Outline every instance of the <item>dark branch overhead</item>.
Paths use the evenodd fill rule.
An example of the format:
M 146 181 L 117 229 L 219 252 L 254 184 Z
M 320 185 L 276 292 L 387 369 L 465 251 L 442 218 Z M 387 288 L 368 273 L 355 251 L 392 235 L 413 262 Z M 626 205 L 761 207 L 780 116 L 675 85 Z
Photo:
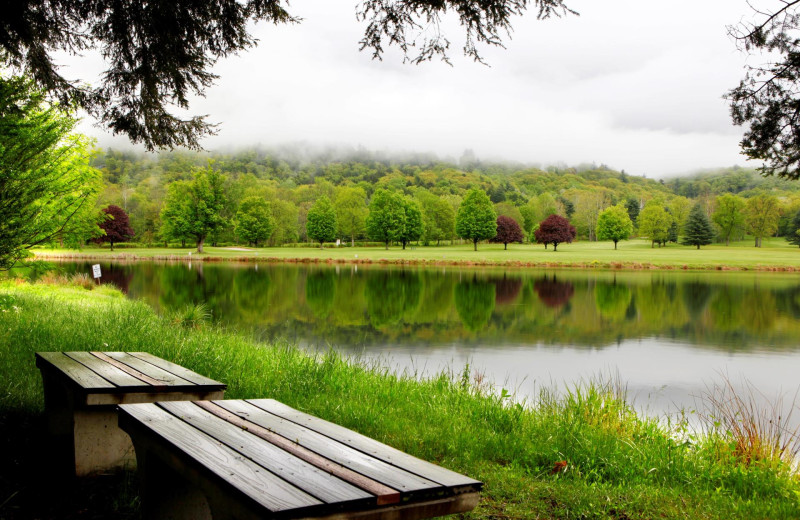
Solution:
M 756 21 L 744 21 L 728 28 L 729 33 L 744 52 L 758 55 L 756 59 L 766 60 L 756 65 L 748 65 L 745 76 L 737 87 L 728 92 L 725 97 L 730 101 L 731 113 L 734 124 L 747 126 L 741 145 L 744 154 L 752 159 L 764 161 L 760 170 L 763 175 L 775 175 L 791 179 L 800 179 L 800 14 L 798 10 L 800 0 L 784 0 L 774 12 L 766 12 L 753 8 Z
M 4 3 L 0 21 L 0 57 L 12 70 L 27 74 L 54 99 L 63 104 L 82 108 L 113 132 L 127 135 L 135 143 L 142 143 L 149 149 L 183 146 L 198 149 L 202 137 L 215 134 L 215 126 L 207 121 L 207 116 L 177 117 L 170 109 L 188 109 L 191 95 L 203 95 L 216 78 L 211 69 L 218 59 L 254 46 L 256 41 L 250 32 L 251 22 L 264 21 L 275 24 L 297 23 L 301 20 L 289 14 L 286 0 L 176 0 L 172 2 L 116 0 L 14 0 Z M 363 0 L 357 11 L 357 18 L 367 24 L 360 48 L 371 50 L 374 58 L 381 58 L 387 45 L 400 47 L 407 62 L 418 63 L 438 57 L 447 62 L 450 42 L 440 28 L 440 20 L 449 13 L 456 14 L 466 34 L 463 53 L 482 63 L 479 45 L 500 46 L 511 31 L 511 18 L 534 6 L 539 19 L 573 13 L 561 0 Z M 90 50 L 100 51 L 107 67 L 98 86 L 62 76 L 54 59 L 55 53 L 64 51 L 75 56 Z

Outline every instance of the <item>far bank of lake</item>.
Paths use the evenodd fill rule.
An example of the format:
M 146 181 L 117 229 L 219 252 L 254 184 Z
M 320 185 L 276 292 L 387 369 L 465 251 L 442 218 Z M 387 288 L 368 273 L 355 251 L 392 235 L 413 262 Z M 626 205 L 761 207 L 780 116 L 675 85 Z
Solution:
M 228 247 L 205 247 L 205 254 L 199 255 L 194 248 L 119 248 L 112 252 L 108 247 L 77 250 L 34 249 L 36 256 L 41 259 L 87 259 L 112 260 L 120 262 L 142 260 L 212 262 L 225 261 L 266 263 L 277 262 L 440 266 L 501 266 L 513 268 L 556 268 L 646 270 L 660 269 L 675 270 L 717 270 L 800 271 L 800 248 L 791 245 L 781 238 L 765 239 L 762 248 L 753 247 L 753 241 L 736 242 L 730 245 L 714 244 L 700 248 L 671 244 L 665 247 L 652 247 L 649 241 L 638 239 L 620 242 L 616 251 L 611 242 L 578 242 L 570 244 L 560 244 L 557 251 L 535 244 L 509 244 L 506 250 L 502 244 L 479 244 L 476 252 L 471 244 L 431 246 L 410 245 L 405 249 L 396 246 L 386 249 L 380 246 L 370 247 L 326 244 L 324 250 L 317 247 L 274 247 L 270 248 Z

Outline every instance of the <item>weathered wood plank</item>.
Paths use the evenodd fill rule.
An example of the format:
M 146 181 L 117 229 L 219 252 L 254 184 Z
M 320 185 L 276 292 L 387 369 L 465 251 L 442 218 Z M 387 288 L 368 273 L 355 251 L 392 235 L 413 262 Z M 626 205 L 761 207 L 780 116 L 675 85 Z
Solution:
M 150 383 L 139 379 L 97 357 L 88 352 L 64 352 L 65 355 L 77 361 L 85 366 L 105 379 L 111 382 L 118 387 L 133 387 L 150 386 Z
M 89 369 L 80 363 L 68 357 L 60 352 L 36 352 L 37 364 L 41 369 L 43 363 L 49 368 L 62 373 L 68 377 L 85 390 L 97 388 L 106 389 L 115 388 L 115 385 Z
M 310 509 L 318 512 L 322 502 L 282 480 L 252 461 L 172 415 L 155 404 L 120 405 L 120 426 L 134 436 L 143 434 L 135 432 L 138 426 L 148 429 L 147 442 L 163 442 L 169 449 L 189 462 L 195 461 L 200 464 L 207 475 L 230 493 L 243 495 L 272 512 L 296 510 L 301 517 L 301 512 Z
M 402 470 L 302 426 L 274 415 L 245 401 L 233 400 L 222 400 L 213 402 L 233 413 L 286 438 L 332 461 L 350 468 L 401 492 L 405 495 L 421 492 L 442 491 L 442 485 Z
M 151 388 L 166 388 L 167 386 L 165 382 L 161 380 L 155 379 L 137 370 L 136 370 L 122 362 L 115 359 L 102 352 L 91 352 L 91 354 L 103 362 L 115 367 L 120 370 L 144 382 Z
M 129 354 L 169 372 L 183 379 L 199 385 L 204 385 L 219 386 L 223 388 L 228 386 L 223 383 L 204 376 L 182 366 L 158 357 L 146 352 L 129 352 Z
M 170 386 L 195 386 L 195 384 L 147 362 L 140 359 L 125 352 L 112 352 L 94 353 L 92 354 L 103 354 L 119 362 L 123 363 L 132 369 L 139 372 L 143 375 L 158 381 L 158 384 Z
M 279 477 L 318 499 L 327 503 L 338 503 L 352 507 L 365 506 L 377 502 L 374 496 L 298 458 L 254 434 L 208 412 L 202 407 L 189 402 L 179 402 L 159 403 L 159 407 L 164 409 L 184 421 L 243 455 Z
M 482 483 L 460 474 L 420 459 L 341 426 L 299 411 L 272 399 L 258 399 L 246 401 L 257 407 L 280 417 L 338 441 L 354 449 L 429 480 L 434 481 L 446 486 L 475 486 L 477 491 L 482 487 Z
M 205 401 L 193 403 L 196 405 L 239 428 L 243 429 L 260 438 L 324 471 L 369 492 L 376 497 L 378 505 L 392 504 L 400 501 L 400 492 L 356 472 L 340 464 L 335 463 L 316 453 L 254 423 L 246 420 L 212 402 Z

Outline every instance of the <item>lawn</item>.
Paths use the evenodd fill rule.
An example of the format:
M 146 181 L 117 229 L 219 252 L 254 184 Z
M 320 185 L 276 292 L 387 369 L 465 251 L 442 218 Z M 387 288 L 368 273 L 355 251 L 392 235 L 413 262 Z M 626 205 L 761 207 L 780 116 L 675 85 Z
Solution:
M 787 243 L 784 239 L 765 240 L 763 248 L 754 248 L 751 240 L 733 243 L 729 246 L 715 244 L 699 248 L 671 244 L 663 248 L 651 247 L 650 241 L 636 240 L 620 242 L 616 251 L 611 242 L 589 242 L 585 241 L 559 245 L 558 251 L 533 244 L 510 244 L 505 251 L 502 244 L 480 244 L 475 252 L 471 244 L 409 247 L 404 250 L 399 247 L 342 247 L 328 246 L 323 249 L 311 247 L 282 247 L 260 248 L 232 247 L 206 247 L 206 254 L 200 255 L 192 248 L 128 248 L 111 251 L 107 248 L 86 248 L 82 250 L 48 249 L 34 249 L 37 258 L 76 258 L 80 257 L 124 260 L 137 259 L 194 260 L 277 261 L 342 262 L 377 263 L 436 263 L 473 265 L 498 264 L 550 267 L 654 268 L 688 269 L 722 269 L 793 270 L 800 269 L 800 249 Z

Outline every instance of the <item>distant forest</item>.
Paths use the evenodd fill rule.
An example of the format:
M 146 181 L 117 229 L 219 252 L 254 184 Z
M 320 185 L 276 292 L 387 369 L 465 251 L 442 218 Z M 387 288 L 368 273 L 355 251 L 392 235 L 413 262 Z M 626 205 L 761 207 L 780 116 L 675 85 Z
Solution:
M 136 236 L 131 240 L 143 246 L 174 241 L 163 222 L 170 184 L 190 182 L 199 171 L 216 171 L 223 177 L 224 201 L 219 211 L 224 224 L 216 229 L 208 239 L 214 245 L 242 243 L 235 232 L 236 215 L 244 198 L 257 197 L 266 200 L 275 223 L 274 230 L 265 245 L 280 245 L 307 242 L 306 223 L 309 208 L 324 195 L 334 202 L 346 191 L 363 190 L 365 207 L 376 189 L 384 188 L 416 201 L 422 209 L 424 222 L 433 218 L 425 210 L 444 200 L 456 211 L 467 191 L 476 187 L 486 192 L 494 204 L 497 214 L 515 218 L 529 238 L 539 222 L 553 212 L 567 217 L 576 228 L 579 240 L 594 240 L 598 214 L 605 208 L 621 203 L 626 205 L 635 224 L 638 211 L 651 201 L 658 202 L 680 222 L 697 202 L 701 203 L 709 217 L 715 212 L 718 196 L 728 193 L 747 199 L 759 195 L 776 197 L 781 205 L 781 222 L 775 235 L 795 232 L 791 221 L 800 209 L 800 183 L 760 176 L 756 170 L 736 167 L 708 171 L 687 177 L 656 180 L 594 164 L 535 167 L 526 165 L 483 162 L 466 153 L 456 164 L 421 155 L 403 158 L 388 158 L 364 151 L 343 154 L 338 151 L 318 152 L 312 156 L 295 149 L 270 150 L 251 148 L 232 152 L 165 152 L 157 154 L 108 150 L 99 153 L 91 163 L 103 173 L 104 188 L 97 200 L 98 208 L 116 204 L 128 214 Z M 456 237 L 432 233 L 430 225 L 419 240 L 427 245 Z M 363 228 L 340 232 L 342 240 L 363 240 L 367 237 Z

